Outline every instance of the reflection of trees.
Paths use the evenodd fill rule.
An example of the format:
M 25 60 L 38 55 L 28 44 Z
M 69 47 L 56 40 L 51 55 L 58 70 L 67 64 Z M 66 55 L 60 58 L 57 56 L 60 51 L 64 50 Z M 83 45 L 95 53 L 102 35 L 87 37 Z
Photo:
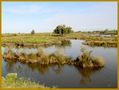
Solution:
M 98 71 L 102 70 L 101 69 L 97 69 L 89 68 L 82 68 L 75 66 L 79 72 L 81 76 L 80 83 L 81 84 L 85 84 L 91 82 L 91 75 Z
M 61 43 L 61 45 L 57 45 L 58 47 L 62 47 L 71 46 L 71 41 L 69 40 L 62 40 Z

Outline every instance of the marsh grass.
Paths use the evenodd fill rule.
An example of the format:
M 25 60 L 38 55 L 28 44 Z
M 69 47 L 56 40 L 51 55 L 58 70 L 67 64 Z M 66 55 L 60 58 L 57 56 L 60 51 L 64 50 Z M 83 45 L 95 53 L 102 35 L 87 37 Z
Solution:
M 85 41 L 83 44 L 91 46 L 98 46 L 111 47 L 117 47 L 117 42 L 115 41 L 97 41 L 92 40 L 88 41 Z
M 60 44 L 61 42 L 61 38 L 60 37 L 56 38 L 58 37 L 53 37 L 48 33 L 42 33 L 44 34 L 40 33 L 42 34 L 36 34 L 32 35 L 28 34 L 22 34 L 14 36 L 15 35 L 3 35 L 2 40 L 3 45 L 5 43 L 10 43 L 18 46 L 21 45 L 22 46 L 29 45 L 42 44 L 40 45 L 44 44 L 42 45 L 53 44 Z
M 91 46 L 98 46 L 113 47 L 117 47 L 117 36 L 102 36 L 100 35 L 96 36 L 96 32 L 95 34 L 94 32 L 92 36 L 90 33 L 86 32 L 75 32 L 77 33 L 72 33 L 61 36 L 54 35 L 51 33 L 37 33 L 33 35 L 29 34 L 8 34 L 2 35 L 2 45 L 6 45 L 10 46 L 8 45 L 24 46 L 35 46 L 39 45 L 46 46 L 55 44 L 56 45 L 70 45 L 70 42 L 61 42 L 67 39 L 80 39 L 85 40 L 85 43 L 83 43 Z
M 81 47 L 81 52 L 80 56 L 76 58 L 75 63 L 76 61 L 76 65 L 78 65 L 83 68 L 91 67 L 92 69 L 92 67 L 96 68 L 100 67 L 104 67 L 104 61 L 102 57 L 93 56 L 91 55 L 92 51 L 87 50 L 85 47 Z
M 16 73 L 10 73 L 5 76 L 7 77 L 2 77 L 2 87 L 5 88 L 47 88 L 49 87 L 45 87 L 44 85 L 41 85 L 38 83 L 33 82 L 29 80 L 27 80 L 23 78 L 18 78 Z
M 32 52 L 30 53 L 25 53 L 22 49 L 19 53 L 19 55 L 17 51 L 15 53 L 14 51 L 10 49 L 4 52 L 6 53 L 3 54 L 3 58 L 6 60 L 13 60 L 14 59 L 24 63 L 32 63 L 47 64 L 63 64 L 67 63 L 68 59 L 69 60 L 71 59 L 69 58 L 63 54 L 59 51 L 53 52 L 55 53 L 49 54 L 45 53 L 41 48 L 38 48 L 37 52 L 33 53 Z

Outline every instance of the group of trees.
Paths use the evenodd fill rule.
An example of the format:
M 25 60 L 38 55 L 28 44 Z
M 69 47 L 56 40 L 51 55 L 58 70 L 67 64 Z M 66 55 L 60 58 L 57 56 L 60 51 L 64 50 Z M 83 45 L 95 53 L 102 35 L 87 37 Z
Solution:
M 64 34 L 68 34 L 73 32 L 73 31 L 71 27 L 67 27 L 64 25 L 59 25 L 54 29 L 53 33 L 63 35 Z M 31 35 L 34 35 L 35 34 L 35 30 L 34 29 L 31 31 Z
M 35 34 L 35 30 L 34 29 L 31 31 L 31 35 Z
M 67 27 L 64 25 L 59 25 L 54 29 L 53 33 L 63 35 L 64 34 L 68 34 L 73 32 L 73 31 L 71 27 Z
M 60 25 L 56 26 L 56 27 L 53 32 L 53 33 L 61 35 L 66 34 L 72 33 L 73 31 L 71 27 L 67 27 L 64 25 Z M 110 30 L 106 29 L 103 31 L 90 31 L 87 33 L 96 33 L 108 35 L 117 35 L 117 30 Z M 35 34 L 35 30 L 34 29 L 31 31 L 31 35 L 34 35 Z M 80 30 L 80 32 L 81 32 L 81 31 Z

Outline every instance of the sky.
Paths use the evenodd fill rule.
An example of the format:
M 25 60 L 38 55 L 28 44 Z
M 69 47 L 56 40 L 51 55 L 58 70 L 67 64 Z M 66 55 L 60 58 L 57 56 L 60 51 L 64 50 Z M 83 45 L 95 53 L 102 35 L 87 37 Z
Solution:
M 72 27 L 74 31 L 91 31 L 96 30 L 113 29 L 117 29 L 117 2 L 2 2 L 2 33 L 27 33 L 31 32 L 34 28 L 35 32 L 51 32 L 54 30 L 57 25 L 65 24 L 66 26 L 70 26 Z

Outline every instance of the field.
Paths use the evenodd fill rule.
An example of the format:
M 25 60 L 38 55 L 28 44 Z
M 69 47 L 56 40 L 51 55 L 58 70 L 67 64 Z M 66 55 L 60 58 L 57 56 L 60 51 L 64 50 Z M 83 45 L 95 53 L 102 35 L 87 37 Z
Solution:
M 3 34 L 2 37 L 2 45 L 8 45 L 6 44 L 10 45 L 8 44 L 13 45 L 24 45 L 22 46 L 29 45 L 46 45 L 61 44 L 62 39 L 63 40 L 70 39 L 80 39 L 85 40 L 85 43 L 84 44 L 92 46 L 97 46 L 112 47 L 117 47 L 117 36 L 114 35 L 106 36 L 97 35 L 97 33 L 92 35 L 92 34 L 85 32 L 80 32 L 76 33 L 72 33 L 63 35 L 61 35 L 50 33 L 37 33 L 33 35 L 29 34 Z

